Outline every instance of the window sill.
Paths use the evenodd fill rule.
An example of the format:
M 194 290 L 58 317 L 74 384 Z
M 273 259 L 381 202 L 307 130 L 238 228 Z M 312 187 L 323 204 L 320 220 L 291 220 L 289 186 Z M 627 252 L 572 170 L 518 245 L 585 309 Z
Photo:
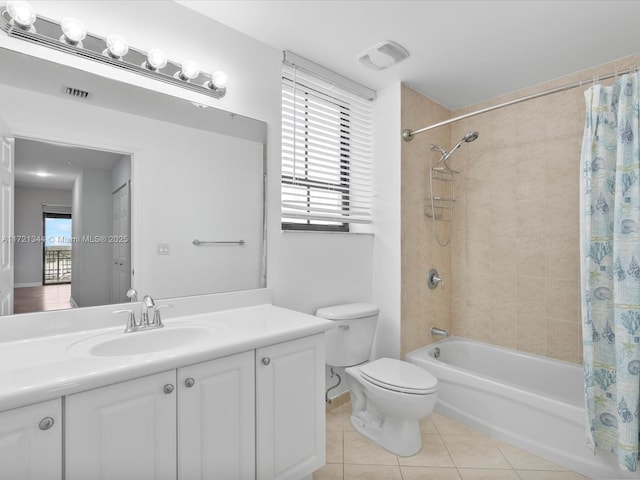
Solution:
M 354 236 L 374 236 L 374 232 L 350 232 L 332 231 L 310 230 L 281 230 L 281 233 L 287 235 L 291 234 L 295 235 L 304 234 L 310 234 L 331 235 Z

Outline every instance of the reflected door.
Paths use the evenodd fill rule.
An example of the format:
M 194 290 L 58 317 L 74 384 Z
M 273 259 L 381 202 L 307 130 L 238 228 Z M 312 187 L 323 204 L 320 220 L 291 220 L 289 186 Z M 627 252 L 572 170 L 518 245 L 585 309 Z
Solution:
M 0 211 L 2 216 L 0 222 L 1 237 L 0 250 L 0 315 L 13 314 L 13 286 L 14 282 L 13 275 L 13 225 L 14 219 L 13 215 L 14 187 L 13 169 L 14 163 L 14 138 L 1 138 L 0 171 Z
M 123 303 L 129 300 L 126 296 L 126 292 L 131 287 L 130 264 L 131 266 L 130 253 L 130 215 L 129 184 L 127 183 L 112 194 L 112 241 L 112 276 L 111 303 Z

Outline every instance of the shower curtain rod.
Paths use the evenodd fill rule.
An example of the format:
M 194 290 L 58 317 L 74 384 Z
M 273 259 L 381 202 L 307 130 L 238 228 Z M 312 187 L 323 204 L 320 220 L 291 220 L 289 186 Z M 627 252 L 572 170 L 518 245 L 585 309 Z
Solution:
M 619 76 L 638 70 L 638 67 L 629 67 L 629 68 L 604 75 L 597 75 L 588 80 L 582 80 L 555 88 L 546 90 L 538 93 L 522 97 L 496 105 L 465 114 L 416 130 L 405 129 L 402 133 L 402 138 L 406 141 L 412 140 L 415 135 L 471 117 L 516 104 L 579 87 L 586 84 Z

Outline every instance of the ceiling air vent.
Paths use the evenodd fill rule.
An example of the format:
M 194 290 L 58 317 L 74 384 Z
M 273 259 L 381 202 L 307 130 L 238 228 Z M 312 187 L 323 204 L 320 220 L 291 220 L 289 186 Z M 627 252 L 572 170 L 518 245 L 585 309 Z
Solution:
M 66 88 L 65 86 L 65 93 L 70 96 L 82 99 L 87 99 L 90 93 L 87 91 L 67 86 Z
M 374 70 L 383 70 L 409 57 L 409 53 L 405 48 L 393 41 L 385 41 L 372 47 L 359 55 L 358 60 L 367 67 Z

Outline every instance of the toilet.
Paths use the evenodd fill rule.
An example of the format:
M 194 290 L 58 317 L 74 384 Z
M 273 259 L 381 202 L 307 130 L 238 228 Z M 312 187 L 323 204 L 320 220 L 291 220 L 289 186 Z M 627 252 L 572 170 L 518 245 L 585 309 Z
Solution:
M 400 456 L 412 456 L 422 448 L 419 420 L 432 412 L 436 402 L 438 382 L 435 376 L 415 365 L 397 359 L 385 358 L 369 361 L 379 310 L 375 305 L 364 303 L 354 303 L 321 308 L 316 311 L 316 316 L 334 321 L 337 327 L 326 332 L 326 364 L 333 367 L 346 367 L 346 375 L 352 403 L 351 423 L 354 429 L 384 448 Z

